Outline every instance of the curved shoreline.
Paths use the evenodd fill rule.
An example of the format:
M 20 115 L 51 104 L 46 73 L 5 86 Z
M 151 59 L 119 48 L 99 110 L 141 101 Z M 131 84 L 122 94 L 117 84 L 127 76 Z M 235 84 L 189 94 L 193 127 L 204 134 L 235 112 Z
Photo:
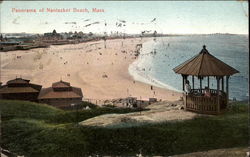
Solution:
M 139 61 L 138 59 L 136 60 L 132 63 L 129 65 L 128 69 L 129 73 L 133 78 L 134 80 L 142 82 L 146 84 L 147 84 L 161 88 L 163 88 L 174 91 L 178 92 L 182 92 L 181 91 L 176 89 L 173 87 L 169 85 L 165 84 L 162 82 L 151 76 L 145 74 L 145 73 L 138 71 L 140 70 L 135 70 L 137 69 L 137 65 Z
M 138 81 L 154 86 L 161 88 L 168 89 L 166 90 L 171 90 L 177 92 L 183 92 L 173 87 L 158 80 L 152 76 L 148 75 L 145 71 L 140 71 L 139 68 L 139 64 L 143 64 L 145 68 L 145 64 L 147 63 L 142 63 L 145 61 L 140 58 L 140 55 L 139 55 L 137 59 L 132 63 L 129 65 L 128 69 L 129 73 L 133 78 L 134 80 Z M 142 48 L 142 52 L 141 54 L 145 54 L 145 53 Z M 147 41 L 142 44 L 145 44 L 146 42 L 150 42 L 152 41 Z
M 95 100 L 106 100 L 129 97 L 130 96 L 136 97 L 142 99 L 146 99 L 153 97 L 159 99 L 172 101 L 180 98 L 181 94 L 175 91 L 160 87 L 154 86 L 152 90 L 150 85 L 146 82 L 137 81 L 130 75 L 129 70 L 130 64 L 132 64 L 135 60 L 134 52 L 136 48 L 136 44 L 141 44 L 149 39 L 145 39 L 133 38 L 131 39 L 123 39 L 107 40 L 106 42 L 107 48 L 104 48 L 104 42 L 102 41 L 82 43 L 71 45 L 50 46 L 50 48 L 42 49 L 41 48 L 37 49 L 21 51 L 13 51 L 2 54 L 2 60 L 4 63 L 1 70 L 4 75 L 1 79 L 4 83 L 11 79 L 21 75 L 23 78 L 30 79 L 32 83 L 40 84 L 44 87 L 50 87 L 52 83 L 61 79 L 68 82 L 73 86 L 81 88 L 83 92 L 84 98 Z M 19 59 L 15 58 L 15 55 L 23 56 Z M 107 78 L 103 77 L 104 73 L 108 76 Z M 41 58 L 36 56 L 42 54 Z M 31 71 L 30 67 L 34 67 Z

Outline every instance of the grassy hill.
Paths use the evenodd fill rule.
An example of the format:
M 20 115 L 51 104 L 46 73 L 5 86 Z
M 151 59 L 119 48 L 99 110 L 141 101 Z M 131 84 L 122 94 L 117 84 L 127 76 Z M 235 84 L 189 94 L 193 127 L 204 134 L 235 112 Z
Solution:
M 79 126 L 76 122 L 80 121 L 103 114 L 112 113 L 125 113 L 138 111 L 130 109 L 104 108 L 95 108 L 91 110 L 71 111 L 66 111 L 54 108 L 47 105 L 21 101 L 14 101 L 0 100 L 0 106 L 2 121 L 1 125 L 2 129 L 1 145 L 2 147 L 18 154 L 33 157 L 77 157 L 85 155 L 101 154 L 102 155 L 134 155 L 141 151 L 143 155 L 169 155 L 178 154 L 222 148 L 239 147 L 243 147 L 248 145 L 248 104 L 240 102 L 232 103 L 229 111 L 223 115 L 207 117 L 202 117 L 191 120 L 167 123 L 151 124 L 122 128 L 109 128 L 87 127 Z

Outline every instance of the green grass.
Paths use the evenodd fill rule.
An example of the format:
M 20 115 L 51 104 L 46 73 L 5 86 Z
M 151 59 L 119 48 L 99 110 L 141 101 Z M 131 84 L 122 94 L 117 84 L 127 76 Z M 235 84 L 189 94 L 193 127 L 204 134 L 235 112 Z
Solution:
M 5 100 L 0 100 L 0 105 L 1 117 L 3 121 L 15 118 L 23 118 L 42 119 L 47 119 L 51 117 L 52 116 L 57 115 L 64 112 L 61 110 L 44 104 L 42 105 L 36 103 L 25 101 L 17 101 L 11 100 L 13 101 Z
M 134 155 L 141 150 L 144 155 L 169 155 L 178 154 L 222 148 L 239 147 L 248 145 L 248 105 L 243 102 L 236 102 L 232 104 L 229 111 L 221 115 L 209 117 L 202 117 L 184 121 L 167 123 L 153 124 L 148 124 L 137 126 L 119 128 L 117 127 L 112 128 L 84 127 L 76 125 L 76 120 L 84 120 L 98 115 L 110 113 L 122 113 L 133 112 L 136 110 L 127 109 L 105 108 L 96 108 L 92 110 L 86 110 L 77 112 L 79 116 L 76 116 L 76 111 L 65 111 L 53 108 L 46 105 L 40 105 L 35 103 L 14 101 L 6 101 L 0 100 L 2 120 L 2 134 L 1 145 L 5 148 L 20 155 L 35 157 L 37 156 L 46 157 L 76 157 L 95 154 L 104 155 Z
M 86 102 L 82 102 L 84 103 L 79 106 L 78 105 L 79 110 L 61 110 L 45 104 L 41 104 L 25 101 L 16 101 L 4 100 L 0 100 L 0 105 L 1 117 L 3 121 L 15 118 L 25 118 L 43 120 L 49 123 L 74 123 L 88 119 L 99 115 L 111 113 L 126 113 L 140 111 L 140 109 L 136 109 L 124 108 L 124 109 L 109 107 L 103 107 L 105 108 L 98 107 L 93 104 Z M 87 110 L 80 110 L 80 108 L 88 106 L 93 109 Z

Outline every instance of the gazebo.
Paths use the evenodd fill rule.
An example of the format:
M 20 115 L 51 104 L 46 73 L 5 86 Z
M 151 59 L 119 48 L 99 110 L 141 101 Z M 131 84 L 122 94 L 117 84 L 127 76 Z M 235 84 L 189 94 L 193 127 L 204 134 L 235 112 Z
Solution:
M 189 111 L 193 111 L 198 113 L 213 114 L 218 114 L 222 112 L 226 109 L 228 103 L 229 91 L 229 77 L 234 74 L 240 72 L 226 64 L 212 55 L 208 52 L 204 44 L 203 48 L 199 54 L 186 61 L 173 69 L 175 73 L 182 75 L 183 92 L 185 87 L 185 83 L 188 79 L 189 76 L 192 76 L 192 84 L 190 93 L 184 93 L 184 101 L 185 109 Z M 207 88 L 211 94 L 209 97 L 205 96 L 205 90 L 202 86 L 202 81 L 207 78 Z M 215 78 L 217 82 L 217 89 L 210 89 L 210 80 L 211 76 Z M 194 82 L 194 77 L 198 78 L 200 84 L 199 88 L 195 89 Z M 224 89 L 224 76 L 226 79 L 226 89 Z

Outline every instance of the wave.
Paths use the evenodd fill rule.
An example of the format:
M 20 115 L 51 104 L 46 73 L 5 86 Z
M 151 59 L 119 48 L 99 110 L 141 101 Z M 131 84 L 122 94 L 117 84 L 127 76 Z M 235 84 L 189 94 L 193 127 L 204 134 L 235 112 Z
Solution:
M 178 92 L 182 92 L 182 91 L 175 88 L 158 80 L 152 76 L 151 76 L 144 71 L 141 71 L 139 66 L 137 65 L 142 64 L 146 64 L 144 60 L 141 58 L 139 58 L 131 64 L 129 66 L 128 70 L 130 75 L 132 76 L 134 80 L 138 81 L 151 85 L 158 87 L 167 89 L 172 90 Z

